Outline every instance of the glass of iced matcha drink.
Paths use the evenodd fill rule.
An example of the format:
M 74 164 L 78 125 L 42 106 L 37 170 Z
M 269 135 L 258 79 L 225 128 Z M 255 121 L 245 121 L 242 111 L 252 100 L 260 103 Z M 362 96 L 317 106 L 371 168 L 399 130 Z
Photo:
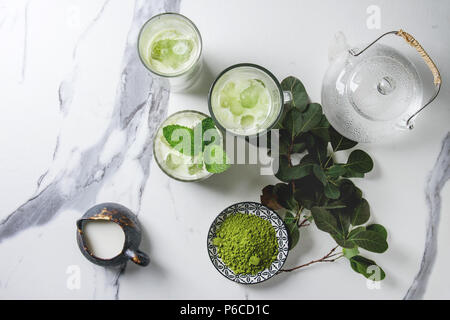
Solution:
M 282 113 L 285 99 L 289 99 L 290 93 L 283 91 L 279 82 L 274 75 L 264 68 L 258 65 L 246 63 L 242 63 L 230 67 L 221 72 L 211 86 L 208 97 L 209 110 L 217 125 L 223 130 L 239 136 L 252 136 L 264 133 L 271 129 L 278 121 Z
M 229 165 L 223 146 L 223 137 L 220 131 L 216 127 L 212 118 L 200 112 L 191 110 L 185 110 L 173 114 L 164 121 L 159 128 L 154 139 L 153 146 L 153 151 L 155 159 L 160 168 L 169 176 L 177 180 L 187 182 L 197 181 L 205 179 L 216 173 L 220 173 L 228 169 Z
M 184 16 L 176 13 L 165 13 L 154 16 L 143 25 L 139 34 L 138 41 L 138 50 L 141 61 L 153 74 L 169 79 L 172 91 L 180 91 L 188 88 L 196 81 L 201 70 L 201 62 L 202 42 L 200 34 L 194 23 Z

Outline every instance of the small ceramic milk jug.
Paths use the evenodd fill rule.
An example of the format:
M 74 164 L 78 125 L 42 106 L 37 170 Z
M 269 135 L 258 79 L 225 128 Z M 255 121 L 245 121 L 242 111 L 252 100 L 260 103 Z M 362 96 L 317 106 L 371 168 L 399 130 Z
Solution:
M 102 203 L 91 208 L 84 214 L 82 218 L 77 221 L 77 241 L 82 254 L 90 261 L 98 265 L 105 266 L 115 266 L 123 264 L 130 260 L 141 266 L 145 266 L 149 264 L 149 257 L 138 249 L 141 241 L 142 233 L 137 217 L 127 208 L 119 204 L 113 203 Z M 100 220 L 115 223 L 122 228 L 125 238 L 123 247 L 119 254 L 109 259 L 100 258 L 94 255 L 88 245 L 88 241 L 85 237 L 84 231 L 87 223 L 91 221 L 98 221 Z

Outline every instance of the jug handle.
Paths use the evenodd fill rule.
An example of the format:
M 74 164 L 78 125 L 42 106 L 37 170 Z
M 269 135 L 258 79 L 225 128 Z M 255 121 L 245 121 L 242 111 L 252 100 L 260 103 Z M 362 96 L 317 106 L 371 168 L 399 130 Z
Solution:
M 434 81 L 434 85 L 435 91 L 432 97 L 421 107 L 412 115 L 407 119 L 406 124 L 407 128 L 412 129 L 413 125 L 412 121 L 421 111 L 431 103 L 432 103 L 439 93 L 442 81 L 439 70 L 436 65 L 428 54 L 414 37 L 410 34 L 401 29 L 397 31 L 391 31 L 381 35 L 371 43 L 363 49 L 356 53 L 352 48 L 349 52 L 352 56 L 358 56 L 365 51 L 382 38 L 387 35 L 393 34 L 401 37 L 410 45 L 418 51 L 422 58 L 429 68 L 433 75 Z
M 139 250 L 134 250 L 128 249 L 125 254 L 129 257 L 131 261 L 140 266 L 146 266 L 150 263 L 150 259 L 147 254 Z

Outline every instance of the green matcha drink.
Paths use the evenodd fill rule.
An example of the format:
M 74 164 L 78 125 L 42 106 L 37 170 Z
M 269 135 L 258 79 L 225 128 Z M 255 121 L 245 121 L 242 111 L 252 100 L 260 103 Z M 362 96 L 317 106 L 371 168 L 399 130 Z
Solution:
M 231 67 L 222 72 L 212 85 L 209 97 L 209 105 L 210 111 L 218 124 L 224 129 L 236 135 L 251 136 L 265 131 L 274 126 L 282 110 L 283 100 L 283 94 L 279 83 L 276 79 L 270 72 L 259 66 L 250 64 L 240 64 Z
M 219 130 L 215 127 L 214 122 L 211 118 L 204 114 L 196 111 L 187 110 L 173 114 L 164 121 L 158 130 L 153 145 L 155 158 L 157 163 L 166 174 L 175 179 L 188 182 L 201 180 L 210 176 L 215 173 L 219 173 L 228 169 L 229 165 L 223 146 L 223 137 Z
M 159 76 L 169 78 L 172 88 L 181 90 L 187 88 L 196 80 L 201 68 L 201 59 L 200 61 L 202 47 L 201 38 L 199 31 L 191 21 L 182 15 L 174 13 L 164 13 L 153 17 L 145 23 L 140 32 L 139 36 L 138 45 L 139 55 L 144 65 L 153 73 Z

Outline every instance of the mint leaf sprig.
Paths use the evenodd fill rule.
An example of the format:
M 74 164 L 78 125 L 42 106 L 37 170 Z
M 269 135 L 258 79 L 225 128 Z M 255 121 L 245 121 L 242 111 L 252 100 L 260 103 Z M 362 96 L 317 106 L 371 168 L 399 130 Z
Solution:
M 285 209 L 284 221 L 289 232 L 291 249 L 300 241 L 300 229 L 314 223 L 318 229 L 329 234 L 338 245 L 321 258 L 284 271 L 293 271 L 320 262 L 333 262 L 344 257 L 348 259 L 353 270 L 367 278 L 383 281 L 385 273 L 374 261 L 360 255 L 359 248 L 376 253 L 383 253 L 388 249 L 386 228 L 378 224 L 367 224 L 370 217 L 370 207 L 362 192 L 349 178 L 362 178 L 373 169 L 373 161 L 367 153 L 361 150 L 353 150 L 345 163 L 337 163 L 334 158 L 336 152 L 353 148 L 357 143 L 342 136 L 331 126 L 322 111 L 321 105 L 317 103 L 310 103 L 305 88 L 299 79 L 288 77 L 281 84 L 284 90 L 290 90 L 294 98 L 285 107 L 283 116 L 277 125 L 279 132 L 279 169 L 275 176 L 283 182 L 273 185 L 269 185 L 262 189 L 261 203 L 275 210 Z M 293 154 L 304 154 L 299 163 L 294 165 L 292 160 Z
M 194 165 L 194 170 L 200 170 L 204 165 L 208 172 L 215 173 L 220 173 L 226 171 L 230 166 L 230 161 L 223 147 L 223 143 L 221 139 L 218 138 L 221 136 L 211 117 L 207 117 L 193 128 L 186 127 L 176 124 L 168 125 L 163 128 L 163 136 L 171 147 L 175 150 L 186 156 L 194 157 L 199 156 L 200 161 Z

